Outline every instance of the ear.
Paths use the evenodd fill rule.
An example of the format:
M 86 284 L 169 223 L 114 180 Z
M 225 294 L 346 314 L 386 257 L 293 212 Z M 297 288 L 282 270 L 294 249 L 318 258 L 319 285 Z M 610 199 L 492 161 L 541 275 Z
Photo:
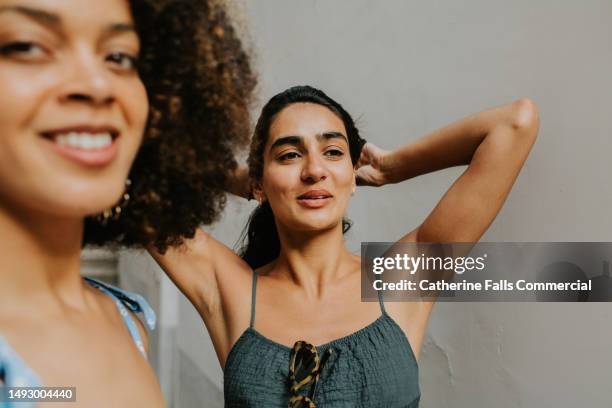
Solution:
M 354 174 L 354 175 L 352 183 L 352 190 L 351 195 L 353 195 L 355 193 L 356 189 L 356 184 L 357 186 L 356 180 L 357 176 L 355 171 Z

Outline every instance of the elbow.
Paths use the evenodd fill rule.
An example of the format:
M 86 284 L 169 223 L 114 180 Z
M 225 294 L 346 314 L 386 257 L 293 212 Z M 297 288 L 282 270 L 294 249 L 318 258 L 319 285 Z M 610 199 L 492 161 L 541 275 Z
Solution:
M 539 128 L 539 114 L 537 105 L 532 99 L 526 98 L 521 98 L 511 104 L 512 110 L 512 127 L 520 134 L 526 135 L 535 139 Z

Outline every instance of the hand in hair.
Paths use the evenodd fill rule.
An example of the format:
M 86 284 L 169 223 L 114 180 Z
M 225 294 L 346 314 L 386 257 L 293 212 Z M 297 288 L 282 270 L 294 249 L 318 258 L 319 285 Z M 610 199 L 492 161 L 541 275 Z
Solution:
M 240 165 L 229 175 L 227 185 L 227 192 L 246 199 L 250 200 L 254 198 L 253 196 L 250 176 L 249 175 L 249 170 L 248 166 L 244 165 Z
M 387 174 L 389 151 L 384 150 L 369 142 L 367 142 L 363 147 L 358 161 L 356 165 L 356 169 L 357 184 L 359 185 L 379 187 L 389 183 L 389 178 Z

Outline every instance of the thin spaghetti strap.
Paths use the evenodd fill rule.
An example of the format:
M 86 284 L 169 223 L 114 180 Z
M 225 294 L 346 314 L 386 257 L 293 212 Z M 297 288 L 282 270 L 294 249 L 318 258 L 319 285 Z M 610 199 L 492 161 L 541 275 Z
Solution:
M 383 295 L 383 291 L 382 290 L 378 290 L 377 292 L 378 294 L 379 302 L 382 314 L 386 314 L 386 311 L 384 305 Z
M 255 313 L 256 295 L 257 274 L 254 269 L 253 271 L 252 286 L 251 308 L 250 328 L 254 328 Z

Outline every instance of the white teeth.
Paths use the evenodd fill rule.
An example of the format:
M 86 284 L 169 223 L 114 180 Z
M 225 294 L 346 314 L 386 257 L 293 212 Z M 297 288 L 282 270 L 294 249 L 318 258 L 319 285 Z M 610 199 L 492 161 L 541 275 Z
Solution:
M 93 150 L 106 148 L 112 144 L 112 137 L 110 133 L 97 133 L 99 134 L 85 133 L 70 132 L 68 133 L 55 135 L 54 139 L 56 143 L 63 146 L 67 146 L 84 150 Z

